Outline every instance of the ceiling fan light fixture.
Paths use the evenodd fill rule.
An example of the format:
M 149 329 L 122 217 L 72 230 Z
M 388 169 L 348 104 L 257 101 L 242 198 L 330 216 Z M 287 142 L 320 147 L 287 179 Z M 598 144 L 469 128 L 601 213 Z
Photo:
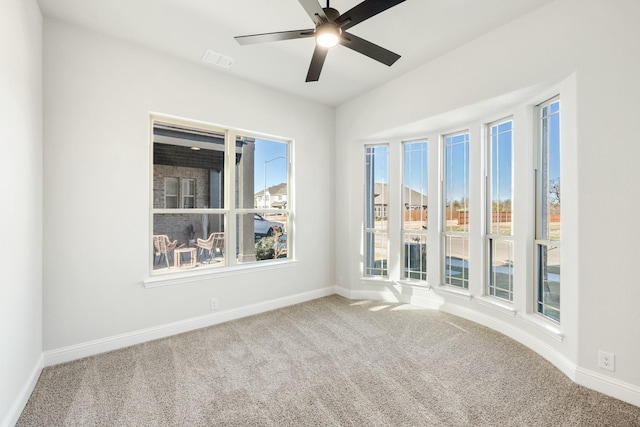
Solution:
M 340 39 L 340 29 L 336 25 L 331 23 L 326 23 L 328 24 L 323 24 L 318 27 L 315 33 L 316 41 L 318 45 L 326 48 L 330 48 L 336 46 Z

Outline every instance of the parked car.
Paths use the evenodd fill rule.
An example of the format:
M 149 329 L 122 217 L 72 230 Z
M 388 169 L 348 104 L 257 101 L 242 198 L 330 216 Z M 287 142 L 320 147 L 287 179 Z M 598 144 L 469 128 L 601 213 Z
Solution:
M 281 227 L 284 231 L 284 224 L 267 220 L 259 214 L 254 214 L 254 232 L 256 240 L 262 237 L 272 236 L 274 233 L 273 226 Z

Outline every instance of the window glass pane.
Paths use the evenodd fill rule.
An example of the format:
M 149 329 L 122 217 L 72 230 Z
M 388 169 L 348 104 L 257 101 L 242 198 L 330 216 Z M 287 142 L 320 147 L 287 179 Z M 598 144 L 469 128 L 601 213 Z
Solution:
M 489 295 L 509 301 L 513 301 L 513 242 L 509 240 L 499 239 L 489 239 Z
M 288 258 L 290 253 L 288 245 L 287 233 L 288 225 L 288 213 L 277 214 L 247 213 L 237 215 L 237 259 L 238 263 L 245 263 L 278 259 Z
M 560 322 L 560 247 L 548 242 L 559 242 L 561 237 L 560 180 L 560 101 L 556 99 L 540 106 L 540 152 L 539 179 L 536 238 L 539 242 L 536 256 L 538 281 L 536 291 L 537 311 L 541 314 L 556 321 Z
M 402 205 L 403 216 L 404 256 L 403 277 L 409 279 L 426 280 L 427 276 L 426 253 L 426 234 L 428 227 L 428 145 L 427 141 L 403 142 L 403 184 Z
M 550 246 L 538 244 L 538 261 L 539 265 L 538 278 L 538 297 L 537 306 L 538 312 L 556 321 L 560 322 L 560 248 L 555 246 Z
M 487 248 L 488 276 L 486 291 L 488 295 L 508 301 L 513 301 L 513 242 L 500 236 L 513 236 L 512 221 L 512 207 L 513 185 L 512 175 L 513 163 L 512 150 L 513 124 L 512 120 L 503 120 L 489 125 L 488 146 L 488 160 L 487 217 Z
M 387 234 L 388 194 L 388 146 L 367 146 L 365 156 L 365 241 L 365 275 L 387 275 Z
M 420 280 L 427 280 L 427 264 L 426 260 L 427 242 L 427 236 L 423 233 L 418 234 L 404 233 L 404 263 L 403 267 L 404 273 L 404 278 Z
M 490 154 L 491 164 L 489 177 L 490 181 L 491 215 L 490 234 L 497 235 L 504 235 L 508 236 L 512 235 L 512 193 L 513 189 L 512 172 L 512 121 L 508 121 L 500 124 L 491 126 L 490 130 L 491 150 Z
M 236 206 L 245 209 L 287 209 L 288 191 L 288 143 L 245 137 L 238 137 L 236 141 Z
M 541 153 L 542 163 L 540 167 L 541 179 L 541 201 L 540 205 L 541 235 L 538 237 L 545 240 L 560 240 L 561 219 L 560 198 L 560 105 L 558 100 L 542 108 L 541 121 Z
M 404 183 L 403 189 L 404 217 L 404 230 L 426 230 L 428 225 L 427 220 L 428 198 L 428 150 L 427 141 L 419 142 L 404 143 L 404 175 L 403 179 Z
M 365 231 L 366 258 L 365 274 L 371 276 L 388 276 L 388 241 L 386 233 Z
M 223 208 L 224 133 L 158 122 L 154 122 L 153 135 L 153 208 Z M 177 200 L 181 200 L 181 207 Z
M 367 147 L 366 162 L 366 178 L 365 201 L 365 227 L 370 228 L 383 229 L 387 229 L 388 193 L 388 146 L 373 146 Z
M 158 273 L 171 272 L 178 270 L 211 267 L 225 266 L 224 237 L 224 214 L 179 214 L 153 214 L 153 270 Z
M 467 236 L 453 235 L 445 235 L 445 247 L 444 284 L 450 285 L 466 289 L 468 289 L 469 275 L 469 240 Z
M 469 232 L 469 133 L 445 137 L 445 172 L 444 176 L 445 182 L 445 202 L 446 214 L 445 231 L 460 231 Z
M 443 284 L 468 289 L 469 271 L 469 196 L 469 133 L 462 133 L 445 136 L 444 141 L 444 197 L 443 201 L 444 255 Z

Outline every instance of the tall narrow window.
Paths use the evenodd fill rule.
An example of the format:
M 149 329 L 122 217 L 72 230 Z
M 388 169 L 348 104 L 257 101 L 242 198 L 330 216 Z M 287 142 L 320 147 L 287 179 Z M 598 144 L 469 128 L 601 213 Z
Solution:
M 370 276 L 388 276 L 387 264 L 388 256 L 388 238 L 387 215 L 388 193 L 388 145 L 376 145 L 374 146 L 366 146 L 365 161 L 365 207 L 364 230 L 364 241 L 365 275 Z
M 488 270 L 487 294 L 508 301 L 513 301 L 513 245 L 512 210 L 513 180 L 512 176 L 513 160 L 512 152 L 513 124 L 512 120 L 508 119 L 488 124 L 487 163 L 487 190 L 486 194 L 487 206 L 487 233 L 486 237 Z
M 443 225 L 444 255 L 443 284 L 468 289 L 469 283 L 469 220 L 470 216 L 469 207 L 469 132 L 464 132 L 444 136 L 444 143 L 443 194 Z
M 536 193 L 537 201 L 536 230 L 536 308 L 537 312 L 556 322 L 560 322 L 560 233 L 561 223 L 560 194 L 560 179 L 561 175 L 560 164 L 561 147 L 560 134 L 560 100 L 556 97 L 538 106 L 539 120 L 539 162 L 537 170 L 537 189 Z
M 427 241 L 428 205 L 428 141 L 403 142 L 404 160 L 402 210 L 404 214 L 403 219 L 403 249 L 404 253 L 403 262 L 403 278 L 427 281 L 427 265 L 426 261 Z

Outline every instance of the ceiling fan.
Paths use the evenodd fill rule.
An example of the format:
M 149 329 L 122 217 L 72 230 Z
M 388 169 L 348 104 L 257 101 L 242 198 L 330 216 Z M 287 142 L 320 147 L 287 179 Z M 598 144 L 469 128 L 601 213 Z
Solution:
M 315 29 L 308 29 L 248 35 L 235 37 L 238 43 L 242 45 L 312 37 L 316 37 L 316 45 L 306 79 L 306 82 L 318 81 L 329 48 L 340 44 L 386 65 L 390 66 L 399 59 L 400 55 L 345 31 L 354 26 L 406 0 L 365 0 L 345 13 L 341 14 L 335 9 L 330 7 L 328 0 L 325 8 L 321 7 L 317 0 L 298 0 L 315 24 Z

